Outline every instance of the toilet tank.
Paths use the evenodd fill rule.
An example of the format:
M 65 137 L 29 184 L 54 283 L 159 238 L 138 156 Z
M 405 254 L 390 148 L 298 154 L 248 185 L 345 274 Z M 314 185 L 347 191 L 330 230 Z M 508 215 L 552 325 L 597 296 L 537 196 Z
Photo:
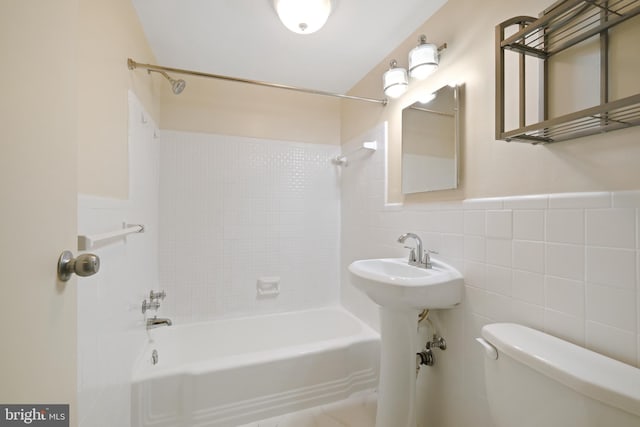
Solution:
M 478 341 L 486 348 L 485 373 L 486 390 L 492 416 L 496 427 L 640 427 L 640 369 L 633 367 L 541 332 L 521 325 L 509 323 L 496 323 L 484 326 Z

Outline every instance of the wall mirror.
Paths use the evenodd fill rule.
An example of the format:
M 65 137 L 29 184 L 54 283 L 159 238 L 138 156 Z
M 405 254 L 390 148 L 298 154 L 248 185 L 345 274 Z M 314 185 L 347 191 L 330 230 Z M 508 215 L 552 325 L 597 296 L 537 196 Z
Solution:
M 403 109 L 402 114 L 402 192 L 406 194 L 441 190 L 454 189 L 458 186 L 459 138 L 459 86 L 444 86 L 422 102 L 417 102 Z

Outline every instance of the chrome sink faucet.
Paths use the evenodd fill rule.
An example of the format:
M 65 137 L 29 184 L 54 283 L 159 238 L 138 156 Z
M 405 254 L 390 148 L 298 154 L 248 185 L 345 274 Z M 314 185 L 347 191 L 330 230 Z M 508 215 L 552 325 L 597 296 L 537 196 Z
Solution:
M 158 328 L 162 326 L 170 326 L 172 325 L 172 321 L 170 319 L 166 318 L 157 318 L 157 316 L 152 317 L 154 318 L 149 318 L 146 322 L 146 326 L 147 330 L 152 329 Z
M 417 235 L 413 233 L 406 233 L 401 235 L 398 239 L 398 243 L 405 243 L 407 238 L 411 238 L 415 240 L 416 244 L 415 249 L 407 246 L 410 250 L 408 262 L 410 266 L 411 265 L 423 268 L 432 268 L 430 256 L 428 251 L 424 251 L 422 242 L 421 238 Z

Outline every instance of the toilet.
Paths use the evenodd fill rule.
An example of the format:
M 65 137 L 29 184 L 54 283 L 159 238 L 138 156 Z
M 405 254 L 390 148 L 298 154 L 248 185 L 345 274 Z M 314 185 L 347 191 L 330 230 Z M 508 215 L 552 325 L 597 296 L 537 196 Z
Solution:
M 492 418 L 497 427 L 640 427 L 640 369 L 631 366 L 533 329 L 513 323 L 496 323 L 484 326 L 477 341 L 486 349 L 484 359 L 486 390 Z

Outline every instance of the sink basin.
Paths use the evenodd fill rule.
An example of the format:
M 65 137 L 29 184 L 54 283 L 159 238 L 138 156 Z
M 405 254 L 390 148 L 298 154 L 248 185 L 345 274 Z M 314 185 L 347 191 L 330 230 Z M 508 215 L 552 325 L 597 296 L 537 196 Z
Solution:
M 433 268 L 429 269 L 409 265 L 406 259 L 388 258 L 384 259 L 370 259 L 354 261 L 348 268 L 352 276 L 352 283 L 359 289 L 364 292 L 375 302 L 383 307 L 401 309 L 439 309 L 452 307 L 462 302 L 463 292 L 463 277 L 456 269 L 441 261 L 431 258 Z

